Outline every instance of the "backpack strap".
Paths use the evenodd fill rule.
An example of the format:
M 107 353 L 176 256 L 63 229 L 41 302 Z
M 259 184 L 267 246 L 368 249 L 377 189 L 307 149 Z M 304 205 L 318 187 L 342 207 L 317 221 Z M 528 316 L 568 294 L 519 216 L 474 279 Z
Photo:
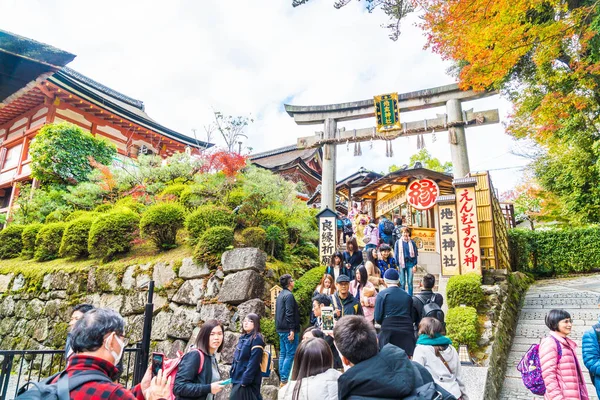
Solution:
M 261 346 L 256 345 L 258 346 L 253 346 L 251 349 L 251 351 L 256 348 L 259 348 L 263 350 L 264 353 L 264 348 L 265 347 Z
M 561 343 L 554 337 L 555 336 L 549 335 L 553 338 L 557 345 L 558 356 L 557 359 L 557 363 L 559 363 L 561 359 L 562 355 L 562 347 Z
M 203 368 L 203 366 L 205 359 L 204 353 L 200 350 L 196 348 L 192 349 L 196 351 L 199 353 L 200 359 L 200 363 L 198 371 L 198 375 L 199 374 L 202 372 Z
M 447 369 L 450 373 L 450 374 L 454 374 L 453 373 L 447 362 L 440 353 L 438 349 L 434 347 L 435 354 L 443 363 Z
M 56 383 L 57 387 L 57 396 L 59 400 L 70 400 L 70 392 L 89 382 L 112 382 L 112 380 L 106 375 L 98 371 L 90 370 L 78 373 L 70 378 L 64 370 Z

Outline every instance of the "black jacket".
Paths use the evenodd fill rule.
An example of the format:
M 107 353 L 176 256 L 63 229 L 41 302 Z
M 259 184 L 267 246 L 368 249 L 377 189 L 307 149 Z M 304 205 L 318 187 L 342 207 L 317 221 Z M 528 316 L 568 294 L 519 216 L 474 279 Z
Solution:
M 354 251 L 354 252 L 351 257 L 350 252 L 346 251 L 343 254 L 344 260 L 344 264 L 348 263 L 351 264 L 350 270 L 352 271 L 355 276 L 356 273 L 356 269 L 359 265 L 364 264 L 364 260 L 362 251 Z
M 300 316 L 297 303 L 291 291 L 287 289 L 283 289 L 276 300 L 276 319 L 275 317 L 276 331 L 279 333 L 283 333 L 292 331 L 296 332 L 300 332 Z
M 443 306 L 443 296 L 430 290 L 422 290 L 421 292 L 413 296 L 413 303 L 415 322 L 418 325 L 423 317 L 422 314 L 424 305 L 422 301 L 419 300 L 419 298 L 423 299 L 427 304 L 434 294 L 435 296 L 434 302 L 441 307 Z
M 374 314 L 375 323 L 376 322 L 381 324 L 386 317 L 402 317 L 408 324 L 412 324 L 414 320 L 413 299 L 403 290 L 396 286 L 392 286 L 383 290 L 377 295 Z
M 418 387 L 433 382 L 432 376 L 423 368 L 421 368 L 411 361 L 403 350 L 389 343 L 375 356 L 357 364 L 341 375 L 338 381 L 338 396 L 339 400 L 351 399 L 355 400 L 362 399 L 403 399 L 413 394 Z
M 248 386 L 253 386 L 259 393 L 262 379 L 261 371 L 260 367 L 262 359 L 263 351 L 265 343 L 261 334 L 257 334 L 253 339 L 251 334 L 245 334 L 240 337 L 234 353 L 233 363 L 231 369 L 230 376 L 233 384 L 240 384 Z M 253 348 L 258 345 L 263 348 Z
M 334 315 L 336 319 L 342 317 L 346 315 L 364 315 L 362 307 L 359 301 L 350 292 L 344 300 L 340 298 L 337 292 L 336 292 L 331 296 L 332 300 L 332 305 L 334 309 Z M 342 310 L 341 314 L 338 318 L 336 310 Z
M 178 367 L 173 389 L 173 393 L 177 400 L 204 400 L 211 391 L 212 373 L 211 357 L 204 353 L 204 363 L 200 375 L 198 372 L 200 365 L 200 356 L 199 352 L 195 350 L 190 350 L 183 358 Z

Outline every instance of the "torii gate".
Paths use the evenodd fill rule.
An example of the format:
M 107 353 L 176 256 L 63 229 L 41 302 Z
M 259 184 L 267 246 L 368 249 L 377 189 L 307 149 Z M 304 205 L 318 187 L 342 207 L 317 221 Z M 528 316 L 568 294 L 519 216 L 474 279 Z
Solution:
M 324 129 L 313 136 L 298 138 L 298 148 L 311 148 L 323 146 L 323 155 L 321 194 L 321 208 L 335 210 L 336 166 L 336 145 L 348 142 L 361 142 L 376 139 L 390 140 L 400 137 L 445 131 L 450 131 L 450 147 L 455 179 L 465 177 L 470 171 L 465 132 L 465 127 L 476 125 L 480 126 L 499 123 L 498 109 L 476 112 L 472 110 L 462 111 L 461 102 L 497 95 L 495 91 L 476 92 L 471 90 L 465 91 L 460 90 L 457 83 L 398 95 L 398 109 L 400 113 L 437 107 L 446 105 L 446 114 L 438 114 L 436 118 L 403 123 L 400 130 L 380 134 L 376 132 L 376 127 L 351 130 L 337 129 L 337 122 L 375 117 L 375 108 L 373 99 L 346 103 L 312 106 L 285 105 L 285 109 L 298 125 L 324 124 Z

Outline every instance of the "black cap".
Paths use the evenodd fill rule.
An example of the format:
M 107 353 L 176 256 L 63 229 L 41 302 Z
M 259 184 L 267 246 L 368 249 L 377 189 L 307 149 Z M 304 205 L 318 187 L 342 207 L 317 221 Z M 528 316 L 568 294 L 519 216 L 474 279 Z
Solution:
M 350 278 L 346 275 L 339 275 L 336 281 L 336 283 L 349 282 L 350 282 Z

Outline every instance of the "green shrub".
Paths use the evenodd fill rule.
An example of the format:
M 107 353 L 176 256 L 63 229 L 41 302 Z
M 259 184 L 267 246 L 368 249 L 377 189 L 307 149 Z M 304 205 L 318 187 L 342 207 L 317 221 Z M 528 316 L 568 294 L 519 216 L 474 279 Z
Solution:
M 67 223 L 61 222 L 56 222 L 58 223 L 46 224 L 40 229 L 36 238 L 34 257 L 36 261 L 46 261 L 58 258 L 63 234 Z
M 76 210 L 66 217 L 65 222 L 70 222 L 78 219 L 83 217 L 90 218 L 95 218 L 100 215 L 100 213 L 92 211 L 80 210 Z
M 87 216 L 67 223 L 62 238 L 59 253 L 61 257 L 72 257 L 79 258 L 88 256 L 88 242 L 89 232 L 92 225 L 96 218 L 92 216 Z
M 140 231 L 143 237 L 149 238 L 155 245 L 158 249 L 168 249 L 176 247 L 176 239 L 177 231 L 182 228 L 185 218 L 185 211 L 184 207 L 178 204 L 170 203 L 161 203 L 149 207 L 144 213 L 140 221 Z
M 186 227 L 190 235 L 192 243 L 194 243 L 211 227 L 224 226 L 229 227 L 233 227 L 234 217 L 231 211 L 228 208 L 211 205 L 205 205 L 199 207 L 186 218 Z
M 447 336 L 453 341 L 453 344 L 457 349 L 460 344 L 465 344 L 472 350 L 477 346 L 477 342 L 479 338 L 477 312 L 475 308 L 471 307 L 455 307 L 449 309 L 445 319 L 447 332 Z
M 234 239 L 234 232 L 233 228 L 222 226 L 216 226 L 207 229 L 203 235 L 199 239 L 194 251 L 194 258 L 200 262 L 205 262 L 213 266 L 218 265 L 222 253 L 233 245 Z
M 258 248 L 264 251 L 266 243 L 266 234 L 265 230 L 259 227 L 251 227 L 243 230 L 241 234 L 244 246 Z
M 139 216 L 131 210 L 125 211 L 115 211 L 97 218 L 91 226 L 88 239 L 88 251 L 90 256 L 107 260 L 119 253 L 124 253 L 130 250 L 138 228 L 139 220 Z
M 147 208 L 146 205 L 137 201 L 131 197 L 126 197 L 121 199 L 116 202 L 114 208 L 117 209 L 127 208 L 134 212 L 138 214 L 142 214 L 145 210 Z
M 483 290 L 481 286 L 481 276 L 475 273 L 469 273 L 464 275 L 459 275 L 453 276 L 449 279 L 446 290 L 446 294 L 449 308 L 458 307 L 456 306 L 464 305 L 477 308 L 483 300 L 484 296 Z
M 312 298 L 314 292 L 325 272 L 325 267 L 317 267 L 308 271 L 300 278 L 295 282 L 294 295 L 299 307 L 301 322 L 303 326 L 307 325 L 309 322 L 310 314 L 312 307 Z
M 265 318 L 260 319 L 261 332 L 264 338 L 266 344 L 274 346 L 279 352 L 279 336 L 276 330 L 275 323 L 275 319 Z
M 197 207 L 204 205 L 212 199 L 208 194 L 205 186 L 201 184 L 195 184 L 193 185 L 189 185 L 180 193 L 179 198 L 180 202 L 186 209 L 191 210 Z
M 45 219 L 45 223 L 51 223 L 62 222 L 66 220 L 71 213 L 71 211 L 70 210 L 62 209 L 58 209 L 54 211 L 53 211 L 47 215 Z
M 287 222 L 288 218 L 284 212 L 280 210 L 267 208 L 268 209 L 261 209 L 259 212 L 259 217 L 260 225 L 266 228 L 271 225 L 277 225 L 277 226 L 285 229 L 287 226 Z
M 283 259 L 285 256 L 285 244 L 287 239 L 287 235 L 283 229 L 276 225 L 269 225 L 266 230 L 266 238 L 267 244 L 266 249 L 269 254 L 273 257 L 279 259 Z
M 4 229 L 0 231 L 0 259 L 4 259 L 15 258 L 19 256 L 21 252 L 23 247 L 22 240 L 22 234 L 24 230 L 25 226 L 21 225 L 11 224 Z
M 21 256 L 25 258 L 30 259 L 34 257 L 36 239 L 39 231 L 44 225 L 40 224 L 25 225 L 22 235 L 22 246 Z
M 241 205 L 248 196 L 248 194 L 241 188 L 235 188 L 228 193 L 226 198 L 225 203 L 229 208 L 233 209 Z
M 188 185 L 181 183 L 177 183 L 167 186 L 160 194 L 160 196 L 173 196 L 178 199 L 179 199 L 182 193 L 188 186 Z
M 94 209 L 95 212 L 100 213 L 105 213 L 109 212 L 113 209 L 114 205 L 109 203 L 105 203 L 98 206 Z

